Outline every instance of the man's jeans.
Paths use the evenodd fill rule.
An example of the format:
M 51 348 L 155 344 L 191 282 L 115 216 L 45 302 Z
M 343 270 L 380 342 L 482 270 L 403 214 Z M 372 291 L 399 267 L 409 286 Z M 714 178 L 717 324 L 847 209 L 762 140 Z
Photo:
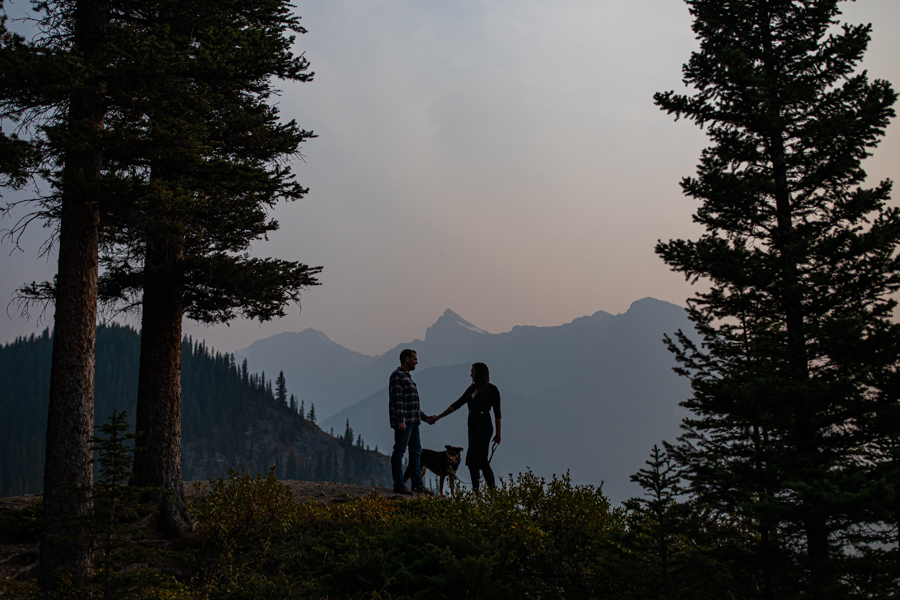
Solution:
M 407 424 L 405 431 L 395 430 L 395 441 L 391 458 L 392 475 L 395 488 L 405 484 L 402 462 L 405 451 L 409 447 L 409 467 L 413 488 L 423 487 L 423 482 L 421 478 L 421 457 L 422 449 L 419 431 L 419 424 Z

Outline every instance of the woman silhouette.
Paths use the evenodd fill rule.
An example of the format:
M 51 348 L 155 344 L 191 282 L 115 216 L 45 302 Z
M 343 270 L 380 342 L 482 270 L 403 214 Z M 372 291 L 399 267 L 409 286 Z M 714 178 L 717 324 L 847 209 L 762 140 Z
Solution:
M 495 478 L 488 459 L 488 451 L 493 431 L 490 414 L 492 408 L 497 431 L 492 440 L 499 444 L 501 440 L 501 415 L 499 390 L 489 382 L 489 369 L 484 363 L 473 363 L 471 371 L 472 383 L 458 400 L 454 402 L 442 413 L 433 418 L 434 422 L 454 412 L 464 405 L 468 405 L 468 436 L 469 444 L 465 464 L 469 468 L 474 492 L 478 494 L 480 472 L 483 471 L 486 484 L 490 488 L 495 488 Z

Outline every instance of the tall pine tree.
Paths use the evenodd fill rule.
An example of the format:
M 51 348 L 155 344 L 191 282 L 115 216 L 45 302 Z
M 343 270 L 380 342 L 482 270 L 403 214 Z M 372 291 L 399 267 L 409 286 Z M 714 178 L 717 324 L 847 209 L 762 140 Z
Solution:
M 54 288 L 48 293 L 55 302 L 54 329 L 46 447 L 43 523 L 39 580 L 44 592 L 55 589 L 60 571 L 88 574 L 91 567 L 91 546 L 73 525 L 73 517 L 91 514 L 91 501 L 75 489 L 92 481 L 91 448 L 94 402 L 94 356 L 97 306 L 100 208 L 96 187 L 101 177 L 103 127 L 108 108 L 104 91 L 108 84 L 108 33 L 111 6 L 107 0 L 67 0 L 35 4 L 41 12 L 33 26 L 37 32 L 31 40 L 4 34 L 0 42 L 0 121 L 14 121 L 24 137 L 2 135 L 0 167 L 7 175 L 3 183 L 17 185 L 36 169 L 53 185 L 47 209 L 57 226 L 58 269 Z M 14 225 L 12 235 L 16 237 L 31 220 L 32 214 Z
M 288 4 L 279 0 L 227 1 L 211 4 L 197 1 L 141 0 L 112 6 L 79 0 L 46 3 L 43 32 L 28 43 L 8 36 L 3 40 L 4 71 L 0 77 L 4 118 L 24 115 L 36 142 L 26 150 L 42 150 L 46 174 L 59 192 L 44 200 L 40 214 L 60 226 L 60 269 L 55 284 L 34 284 L 23 289 L 23 297 L 56 301 L 57 321 L 53 343 L 60 345 L 54 371 L 68 374 L 68 389 L 52 383 L 51 398 L 65 395 L 64 405 L 80 412 L 61 418 L 65 431 L 49 428 L 48 444 L 57 439 L 88 448 L 93 344 L 97 291 L 98 245 L 102 244 L 106 275 L 99 285 L 103 298 L 143 304 L 142 364 L 137 423 L 143 449 L 135 458 L 136 482 L 174 491 L 174 501 L 160 497 L 163 528 L 182 531 L 189 520 L 180 487 L 180 359 L 182 314 L 206 323 L 225 322 L 239 315 L 264 320 L 280 315 L 305 286 L 316 284 L 317 269 L 292 261 L 248 257 L 249 244 L 278 227 L 265 213 L 279 200 L 301 198 L 307 191 L 294 181 L 286 161 L 311 134 L 292 122 L 282 123 L 270 99 L 276 92 L 270 79 L 310 80 L 306 59 L 291 52 L 292 33 L 303 33 Z M 15 184 L 32 157 L 15 138 L 5 137 L 0 142 L 22 155 L 4 169 Z M 48 445 L 48 477 L 85 477 L 78 469 L 67 466 L 57 473 L 50 467 L 55 455 L 65 456 L 64 465 L 89 452 L 72 449 L 51 452 Z M 54 489 L 48 478 L 48 523 L 54 523 Z
M 274 78 L 307 82 L 311 77 L 306 59 L 291 52 L 292 32 L 304 32 L 285 1 L 259 0 L 252 2 L 175 2 L 151 1 L 135 12 L 122 34 L 130 48 L 141 43 L 153 50 L 128 55 L 130 72 L 154 73 L 151 87 L 142 78 L 125 79 L 115 115 L 108 124 L 109 136 L 115 140 L 105 165 L 110 187 L 120 202 L 110 202 L 103 231 L 105 273 L 101 281 L 101 296 L 108 301 L 142 306 L 142 342 L 136 425 L 139 436 L 134 468 L 136 484 L 172 490 L 174 496 L 159 496 L 161 526 L 174 534 L 188 529 L 190 520 L 184 500 L 180 463 L 180 376 L 181 324 L 184 316 L 206 323 L 224 323 L 240 315 L 261 320 L 283 315 L 286 304 L 299 300 L 301 288 L 317 284 L 318 269 L 297 262 L 248 257 L 249 245 L 279 227 L 266 213 L 279 200 L 295 200 L 306 194 L 284 163 L 312 133 L 298 128 L 295 122 L 280 123 L 278 109 L 270 104 Z
M 684 194 L 701 202 L 693 219 L 707 230 L 699 239 L 661 242 L 656 250 L 666 263 L 693 281 L 706 280 L 710 287 L 689 300 L 689 313 L 704 341 L 699 346 L 683 335 L 670 345 L 692 383 L 693 396 L 683 404 L 691 411 L 675 456 L 687 470 L 692 493 L 710 511 L 751 524 L 739 563 L 745 568 L 741 593 L 771 598 L 798 595 L 821 600 L 863 590 L 861 571 L 878 579 L 886 570 L 885 554 L 897 554 L 897 538 L 883 546 L 866 533 L 897 529 L 883 499 L 894 497 L 891 478 L 898 475 L 886 449 L 896 440 L 900 328 L 890 320 L 900 286 L 900 212 L 888 206 L 890 181 L 867 189 L 861 162 L 877 143 L 894 112 L 895 93 L 887 81 L 871 81 L 857 68 L 869 41 L 870 26 L 838 25 L 838 0 L 687 0 L 701 47 L 684 67 L 684 80 L 694 94 L 657 93 L 655 101 L 663 110 L 704 126 L 713 144 L 703 152 L 696 177 L 683 179 Z

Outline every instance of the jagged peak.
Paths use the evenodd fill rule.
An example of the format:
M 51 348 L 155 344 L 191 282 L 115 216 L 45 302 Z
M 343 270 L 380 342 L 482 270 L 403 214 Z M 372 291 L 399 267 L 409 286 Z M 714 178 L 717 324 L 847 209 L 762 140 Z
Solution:
M 481 334 L 488 334 L 486 330 L 480 328 L 469 322 L 448 308 L 443 314 L 426 332 L 426 338 L 429 331 L 446 328 L 460 326 L 470 331 Z

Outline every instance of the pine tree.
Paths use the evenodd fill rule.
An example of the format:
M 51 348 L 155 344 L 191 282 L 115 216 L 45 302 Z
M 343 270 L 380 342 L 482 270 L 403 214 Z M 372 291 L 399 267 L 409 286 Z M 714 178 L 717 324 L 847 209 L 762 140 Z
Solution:
M 292 32 L 304 32 L 283 0 L 226 1 L 215 4 L 148 0 L 146 15 L 138 9 L 123 36 L 129 43 L 143 42 L 152 48 L 130 56 L 132 69 L 158 75 L 151 87 L 138 80 L 118 97 L 120 108 L 106 126 L 116 143 L 106 159 L 105 170 L 119 201 L 111 203 L 103 230 L 104 266 L 101 294 L 106 302 L 142 307 L 141 370 L 136 418 L 141 450 L 136 453 L 134 469 L 137 485 L 170 488 L 175 497 L 160 497 L 160 522 L 164 530 L 176 533 L 189 529 L 190 519 L 184 501 L 180 470 L 180 375 L 181 325 L 184 316 L 208 324 L 226 322 L 240 315 L 262 321 L 284 315 L 284 306 L 299 301 L 301 289 L 318 283 L 314 276 L 320 269 L 289 261 L 249 258 L 249 245 L 279 226 L 266 212 L 280 200 L 295 200 L 306 193 L 283 163 L 312 133 L 299 129 L 295 122 L 279 123 L 278 109 L 268 103 L 273 90 L 272 77 L 305 82 L 310 78 L 306 59 L 291 52 Z M 153 36 L 163 26 L 166 36 Z
M 50 216 L 58 226 L 58 267 L 54 287 L 36 286 L 44 300 L 55 300 L 53 351 L 47 428 L 42 542 L 39 578 L 42 591 L 52 592 L 58 584 L 57 575 L 64 570 L 83 575 L 90 571 L 91 551 L 84 537 L 67 525 L 92 512 L 90 498 L 74 490 L 92 481 L 90 441 L 92 434 L 100 207 L 96 197 L 103 157 L 103 123 L 108 110 L 104 91 L 108 83 L 108 31 L 111 5 L 105 0 L 75 0 L 67 2 L 38 3 L 43 12 L 36 27 L 44 33 L 29 40 L 5 34 L 0 39 L 2 70 L 0 77 L 0 122 L 20 121 L 25 138 L 3 135 L 0 140 L 4 156 L 0 161 L 4 184 L 19 185 L 27 176 L 39 174 L 52 183 L 52 192 L 41 209 L 15 224 L 10 235 L 16 237 L 35 216 Z
M 316 416 L 314 403 L 311 403 L 311 405 L 307 418 L 312 424 L 316 424 Z
M 277 404 L 280 406 L 288 404 L 288 399 L 286 387 L 286 380 L 283 371 L 280 371 L 278 376 L 276 379 L 275 396 Z M 291 398 L 293 398 L 292 394 Z
M 114 552 L 135 529 L 130 523 L 142 515 L 153 510 L 152 506 L 141 503 L 140 498 L 141 490 L 128 485 L 131 474 L 134 434 L 128 434 L 127 413 L 113 410 L 108 422 L 97 426 L 100 435 L 92 438 L 100 469 L 98 479 L 95 485 L 84 490 L 93 497 L 95 510 L 92 533 L 100 537 L 98 545 L 100 553 L 96 561 L 97 571 L 96 576 L 101 582 L 104 599 L 118 596 L 113 592 L 115 573 Z
M 797 593 L 817 600 L 841 596 L 854 586 L 850 574 L 871 569 L 884 574 L 885 562 L 862 560 L 865 552 L 877 552 L 867 532 L 895 529 L 881 499 L 892 496 L 888 473 L 898 475 L 885 450 L 896 435 L 898 389 L 895 372 L 900 356 L 900 328 L 892 322 L 893 293 L 900 289 L 900 212 L 887 206 L 891 182 L 865 189 L 861 162 L 877 143 L 894 112 L 895 93 L 887 81 L 871 81 L 856 68 L 868 44 L 871 26 L 837 26 L 838 0 L 720 2 L 716 0 L 687 0 L 701 47 L 684 67 L 684 82 L 695 89 L 693 96 L 659 93 L 654 98 L 661 109 L 705 127 L 713 145 L 704 150 L 696 177 L 682 180 L 684 193 L 702 203 L 693 218 L 707 230 L 699 239 L 661 242 L 656 249 L 667 264 L 690 280 L 706 279 L 710 288 L 689 300 L 689 314 L 703 340 L 700 346 L 682 333 L 669 344 L 692 383 L 693 396 L 683 404 L 692 412 L 674 455 L 684 468 L 697 502 L 715 513 L 750 524 L 754 534 L 746 538 L 744 593 L 772 598 Z M 896 538 L 883 552 L 897 554 Z M 859 547 L 852 553 L 844 545 L 852 539 Z
M 341 438 L 341 441 L 345 448 L 351 448 L 353 444 L 354 438 L 352 429 L 349 425 L 349 418 L 347 418 L 345 426 L 345 431 Z
M 655 596 L 661 598 L 685 597 L 684 548 L 680 529 L 684 528 L 683 520 L 687 515 L 679 500 L 684 492 L 677 466 L 669 454 L 670 446 L 664 443 L 664 449 L 654 445 L 647 466 L 631 477 L 632 481 L 639 484 L 644 491 L 644 497 L 631 498 L 623 503 L 628 512 L 629 535 L 627 541 L 629 559 L 640 562 L 641 577 L 629 583 L 639 591 L 639 597 Z M 691 589 L 690 594 L 696 597 L 697 589 Z

